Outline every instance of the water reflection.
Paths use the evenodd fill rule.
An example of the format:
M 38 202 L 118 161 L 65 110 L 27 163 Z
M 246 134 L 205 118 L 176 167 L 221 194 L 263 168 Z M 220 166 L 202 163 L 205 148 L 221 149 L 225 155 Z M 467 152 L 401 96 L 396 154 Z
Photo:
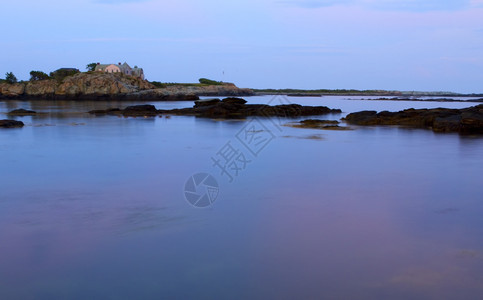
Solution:
M 362 127 L 352 131 L 322 131 L 285 127 L 272 131 L 276 137 L 231 184 L 212 165 L 211 157 L 247 123 L 243 120 L 223 121 L 183 116 L 148 118 L 93 117 L 75 112 L 107 107 L 103 103 L 68 103 L 64 106 L 47 102 L 36 107 L 26 106 L 48 116 L 22 117 L 30 125 L 18 130 L 1 130 L 0 135 L 0 299 L 107 298 L 123 299 L 200 298 L 259 299 L 263 298 L 404 299 L 477 299 L 483 292 L 483 210 L 481 176 L 483 168 L 483 139 L 455 134 L 436 134 L 429 130 L 392 127 Z M 220 197 L 209 209 L 194 209 L 184 200 L 183 187 L 187 178 L 198 171 L 212 172 L 220 184 Z M 333 101 L 329 106 L 349 111 L 361 109 L 356 102 L 323 98 L 300 100 L 320 104 Z M 372 109 L 386 109 L 388 104 L 370 103 Z M 261 123 L 273 129 L 272 120 L 260 118 Z M 0 102 L 2 112 L 13 109 Z M 306 139 L 319 133 L 322 140 Z M 248 101 L 269 101 L 267 96 Z M 164 105 L 181 105 L 154 103 L 159 108 Z M 34 127 L 50 123 L 56 126 Z

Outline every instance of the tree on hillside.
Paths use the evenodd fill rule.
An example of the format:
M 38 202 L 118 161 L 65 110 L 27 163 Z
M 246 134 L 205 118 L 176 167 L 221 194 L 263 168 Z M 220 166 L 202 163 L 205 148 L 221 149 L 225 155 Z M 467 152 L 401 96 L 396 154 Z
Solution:
M 5 76 L 5 81 L 12 84 L 17 82 L 18 81 L 16 77 L 13 73 L 14 72 L 8 72 L 5 74 L 6 78 Z
M 95 71 L 95 69 L 97 65 L 96 63 L 91 63 L 87 65 L 86 66 L 87 71 Z
M 49 79 L 49 75 L 41 71 L 31 71 L 30 74 L 30 81 L 34 81 L 43 80 Z
M 73 68 L 62 68 L 57 70 L 49 73 L 50 77 L 60 82 L 61 81 L 65 78 L 69 76 L 75 75 L 76 74 L 81 72 L 77 69 Z

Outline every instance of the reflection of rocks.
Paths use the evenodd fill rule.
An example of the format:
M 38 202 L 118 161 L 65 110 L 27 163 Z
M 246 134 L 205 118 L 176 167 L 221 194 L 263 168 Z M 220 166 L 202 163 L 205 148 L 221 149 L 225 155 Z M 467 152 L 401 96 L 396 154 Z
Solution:
M 401 125 L 422 128 L 432 128 L 433 131 L 438 132 L 483 133 L 483 104 L 463 109 L 448 109 L 444 108 L 428 109 L 409 109 L 397 112 L 391 112 L 385 111 L 378 113 L 375 111 L 364 111 L 349 114 L 345 119 L 348 123 L 359 125 Z
M 324 140 L 324 136 L 318 134 L 316 135 L 300 136 L 281 136 L 284 138 L 293 138 L 300 139 L 317 140 Z
M 298 123 L 290 123 L 285 126 L 288 126 L 298 128 L 322 129 L 325 130 L 351 130 L 351 128 L 349 127 L 344 127 L 338 126 L 339 122 L 335 120 L 324 120 L 312 119 L 309 119 L 301 121 Z
M 22 116 L 32 116 L 38 114 L 35 111 L 23 109 L 17 109 L 8 113 L 9 115 Z
M 149 116 L 165 114 L 176 115 L 189 115 L 212 118 L 242 118 L 252 116 L 273 117 L 271 116 L 288 117 L 319 115 L 333 113 L 341 113 L 340 109 L 330 109 L 324 106 L 303 106 L 295 104 L 274 106 L 255 104 L 245 104 L 245 99 L 235 98 L 226 98 L 222 100 L 214 99 L 196 101 L 193 108 L 189 108 L 166 110 L 157 110 L 151 105 L 146 105 L 129 107 L 123 110 L 115 109 L 89 111 L 89 113 L 99 115 L 104 114 L 130 116 Z
M 24 123 L 20 121 L 12 120 L 0 120 L 0 128 L 20 128 L 24 126 Z

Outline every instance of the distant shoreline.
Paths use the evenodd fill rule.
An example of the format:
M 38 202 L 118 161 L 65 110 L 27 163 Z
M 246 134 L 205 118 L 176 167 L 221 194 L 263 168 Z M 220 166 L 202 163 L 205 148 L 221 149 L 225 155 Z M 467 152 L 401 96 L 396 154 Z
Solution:
M 399 97 L 403 98 L 418 97 L 446 97 L 450 98 L 457 97 L 464 97 L 483 98 L 483 94 L 480 93 L 464 94 L 448 92 L 423 92 L 411 91 L 412 92 L 401 91 L 368 90 L 336 89 L 320 89 L 310 90 L 288 89 L 251 89 L 255 95 L 261 96 L 264 95 L 282 95 L 306 97 L 329 96 L 366 96 L 389 97 Z

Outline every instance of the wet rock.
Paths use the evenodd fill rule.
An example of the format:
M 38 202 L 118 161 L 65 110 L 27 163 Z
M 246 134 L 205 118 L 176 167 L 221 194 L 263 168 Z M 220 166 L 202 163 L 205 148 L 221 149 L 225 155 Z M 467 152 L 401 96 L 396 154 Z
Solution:
M 483 134 L 483 104 L 463 109 L 448 109 L 444 108 L 426 109 L 409 109 L 397 112 L 389 112 L 385 111 L 378 113 L 374 111 L 364 111 L 349 114 L 344 120 L 350 124 L 363 125 L 400 125 L 418 128 L 429 128 L 436 132 L 455 132 L 472 134 L 474 133 L 479 134 Z
M 247 101 L 245 99 L 232 97 L 227 97 L 229 98 L 225 98 L 221 101 L 224 103 L 233 104 L 238 104 L 242 105 L 247 103 Z
M 35 111 L 23 109 L 15 109 L 17 110 L 10 111 L 8 114 L 8 115 L 23 116 L 30 116 L 38 114 Z
M 373 125 L 377 124 L 377 111 L 362 111 L 360 112 L 352 113 L 346 116 L 344 119 L 345 120 L 349 123 L 360 125 Z
M 20 121 L 12 120 L 8 120 L 8 119 L 6 120 L 0 120 L 0 128 L 20 128 L 24 126 L 24 123 Z
M 135 116 L 133 117 L 140 116 L 155 116 L 159 113 L 158 112 L 154 105 L 137 105 L 135 106 L 129 106 L 125 108 L 122 112 L 123 117 L 124 116 Z
M 212 98 L 214 99 L 206 99 L 198 100 L 193 103 L 195 103 L 194 107 L 201 107 L 214 105 L 220 102 L 221 102 L 221 100 L 217 98 Z

